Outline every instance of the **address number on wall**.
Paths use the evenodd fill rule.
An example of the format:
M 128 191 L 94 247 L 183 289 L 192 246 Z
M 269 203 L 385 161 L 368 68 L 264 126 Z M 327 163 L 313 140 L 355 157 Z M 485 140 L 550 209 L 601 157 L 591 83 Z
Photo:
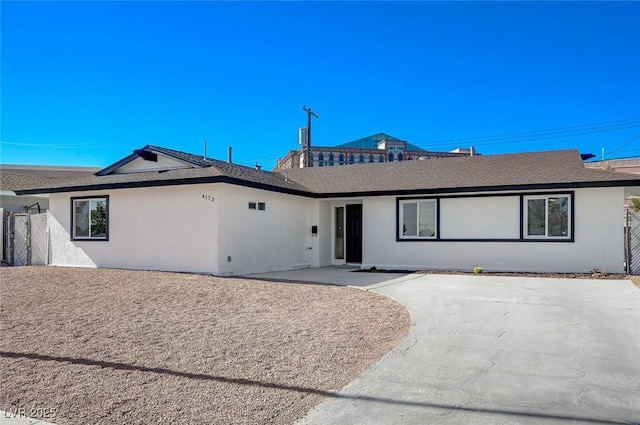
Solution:
M 214 202 L 214 196 L 210 195 L 203 194 L 202 197 L 205 201 L 207 201 Z

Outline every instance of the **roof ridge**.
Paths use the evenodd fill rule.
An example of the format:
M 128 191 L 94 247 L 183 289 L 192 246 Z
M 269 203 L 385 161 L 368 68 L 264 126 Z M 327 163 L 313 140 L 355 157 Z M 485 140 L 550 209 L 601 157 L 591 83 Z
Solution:
M 192 163 L 192 164 L 206 167 L 211 165 L 207 163 L 210 159 L 204 156 L 197 155 L 189 152 L 168 148 L 163 147 L 154 145 L 147 145 L 141 149 L 146 151 L 147 149 L 156 151 L 172 157 L 176 159 Z
M 215 158 L 203 157 L 199 157 L 203 161 L 207 162 L 206 168 L 210 167 L 214 168 L 222 174 L 229 176 L 229 169 L 234 169 L 241 172 L 247 172 L 255 174 L 261 174 L 264 176 L 276 177 L 275 178 L 284 182 L 288 181 L 293 182 L 293 180 L 289 180 L 286 174 L 257 168 L 241 164 L 230 162 Z M 168 151 L 192 157 L 197 157 L 197 155 L 182 151 L 151 145 L 147 145 L 148 148 L 167 154 Z M 310 192 L 314 191 L 297 182 L 294 183 L 306 189 Z

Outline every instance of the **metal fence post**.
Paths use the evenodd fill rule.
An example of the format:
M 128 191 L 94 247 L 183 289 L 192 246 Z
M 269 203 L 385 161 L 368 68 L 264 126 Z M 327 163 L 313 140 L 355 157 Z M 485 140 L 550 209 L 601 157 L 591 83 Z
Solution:
M 631 222 L 629 209 L 627 209 L 625 216 L 625 257 L 626 255 L 625 262 L 625 270 L 628 275 L 631 274 L 631 242 L 630 244 L 631 239 L 630 222 Z

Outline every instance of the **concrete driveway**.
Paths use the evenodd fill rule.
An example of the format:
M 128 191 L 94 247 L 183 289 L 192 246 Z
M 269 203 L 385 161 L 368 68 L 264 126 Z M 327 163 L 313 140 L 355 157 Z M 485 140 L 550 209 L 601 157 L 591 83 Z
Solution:
M 629 281 L 615 280 L 584 280 L 454 275 L 424 275 L 412 274 L 373 284 L 365 288 L 391 296 L 408 306 L 412 319 L 412 330 L 403 342 L 349 385 L 312 410 L 298 425 L 347 424 L 592 424 L 640 423 L 640 290 Z M 347 283 L 349 277 L 343 269 L 339 283 Z M 340 272 L 332 268 L 326 272 L 335 279 Z M 322 273 L 322 268 L 309 273 Z

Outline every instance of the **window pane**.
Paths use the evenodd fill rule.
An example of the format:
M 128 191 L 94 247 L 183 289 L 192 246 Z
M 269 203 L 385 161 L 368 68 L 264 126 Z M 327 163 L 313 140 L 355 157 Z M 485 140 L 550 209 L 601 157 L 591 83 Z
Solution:
M 258 210 L 264 211 L 265 209 L 266 211 L 266 204 L 263 202 L 259 202 L 258 205 Z
M 548 236 L 569 236 L 568 225 L 568 197 L 557 197 L 555 198 L 549 198 L 548 207 L 548 224 L 549 232 Z
M 402 235 L 407 236 L 417 236 L 417 203 L 413 202 L 414 203 L 403 203 L 402 205 L 403 209 L 402 214 Z
M 435 201 L 420 201 L 419 204 L 419 236 L 426 237 L 431 237 L 435 236 L 436 218 L 436 214 Z
M 91 237 L 106 237 L 106 202 L 103 200 L 91 200 Z
M 89 237 L 89 230 L 90 226 L 89 219 L 89 201 L 74 201 L 74 233 L 75 237 Z
M 527 235 L 546 235 L 545 220 L 545 209 L 546 199 L 531 199 L 527 201 Z

